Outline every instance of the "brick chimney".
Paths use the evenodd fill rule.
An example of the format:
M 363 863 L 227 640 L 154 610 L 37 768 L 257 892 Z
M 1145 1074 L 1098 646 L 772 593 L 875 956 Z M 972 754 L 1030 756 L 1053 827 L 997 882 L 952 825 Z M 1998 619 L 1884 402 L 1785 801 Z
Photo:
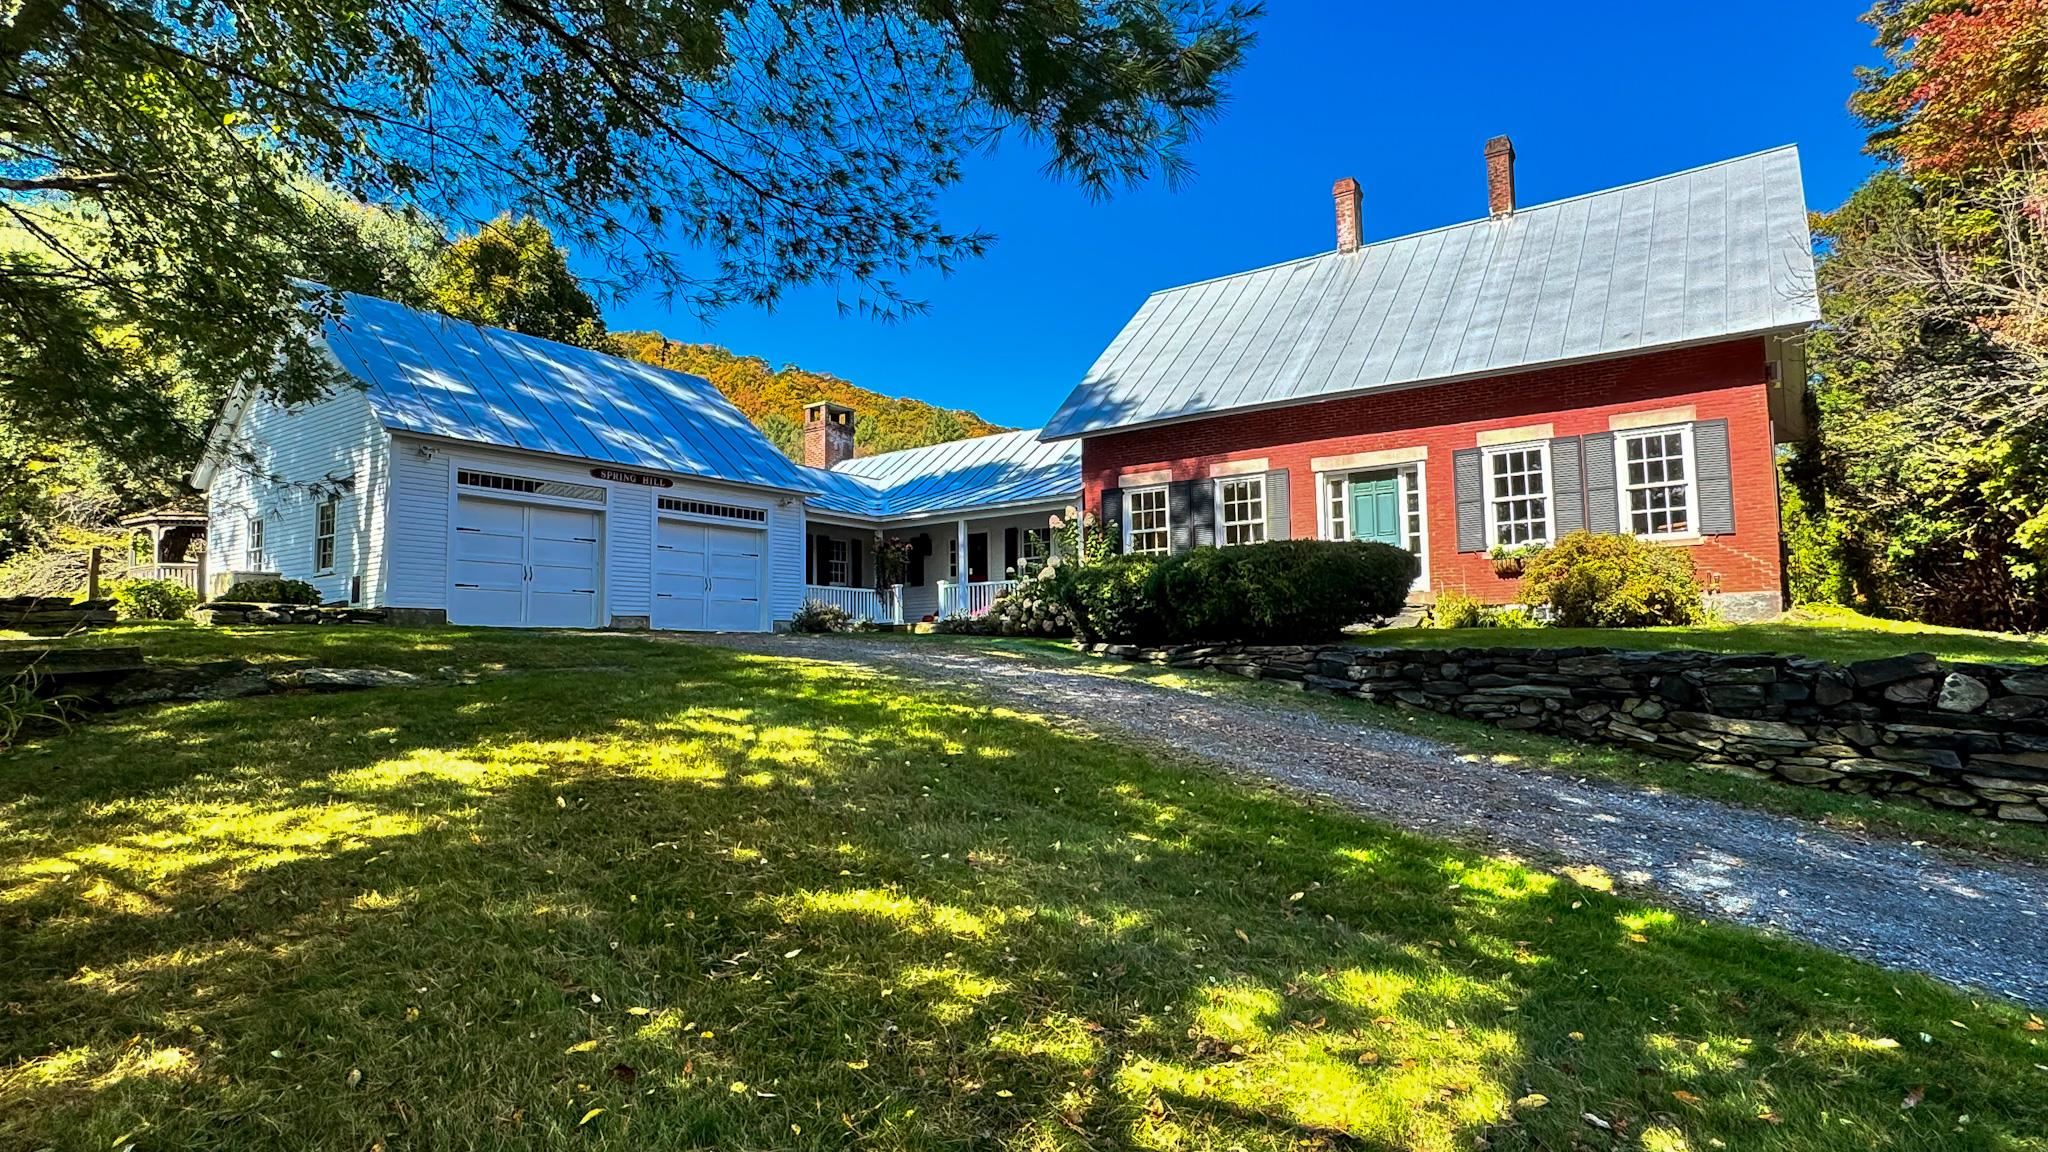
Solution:
M 854 456 L 854 410 L 848 407 L 828 402 L 818 402 L 807 405 L 803 411 L 803 464 L 826 470 Z
M 1362 246 L 1361 193 L 1360 186 L 1354 178 L 1346 177 L 1335 182 L 1333 188 L 1338 253 L 1349 253 L 1358 250 Z
M 1487 183 L 1490 215 L 1497 216 L 1511 214 L 1516 208 L 1514 177 L 1514 149 L 1509 136 L 1499 135 L 1487 141 L 1484 150 L 1487 163 Z

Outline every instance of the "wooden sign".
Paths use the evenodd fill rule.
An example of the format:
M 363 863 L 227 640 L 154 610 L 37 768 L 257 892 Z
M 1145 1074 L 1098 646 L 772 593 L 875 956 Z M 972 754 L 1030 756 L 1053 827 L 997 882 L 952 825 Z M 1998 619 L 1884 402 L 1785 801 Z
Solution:
M 590 470 L 591 476 L 602 480 L 618 483 L 666 488 L 673 487 L 673 481 L 668 478 L 655 475 L 604 467 L 595 467 Z

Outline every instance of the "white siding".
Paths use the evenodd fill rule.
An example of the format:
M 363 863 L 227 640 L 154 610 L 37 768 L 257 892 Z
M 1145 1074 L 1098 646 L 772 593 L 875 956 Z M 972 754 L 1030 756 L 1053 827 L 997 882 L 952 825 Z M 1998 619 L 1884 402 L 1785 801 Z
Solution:
M 265 567 L 286 577 L 312 583 L 326 600 L 349 599 L 352 579 L 361 578 L 362 601 L 374 604 L 384 562 L 382 521 L 389 461 L 385 437 L 374 421 L 366 398 L 360 390 L 344 387 L 321 401 L 288 409 L 261 400 L 253 401 L 228 438 L 208 492 L 208 569 L 214 572 L 249 568 L 247 522 L 254 515 L 265 522 Z M 314 523 L 320 488 L 339 491 L 333 567 L 323 572 L 314 569 Z
M 650 616 L 652 608 L 653 531 L 656 489 L 621 485 L 612 487 L 607 522 L 608 554 L 614 559 L 607 567 L 608 613 L 613 616 Z M 673 490 L 658 490 L 665 494 Z
M 806 516 L 802 500 L 790 500 L 787 506 L 770 505 L 768 515 L 770 587 L 768 593 L 771 620 L 778 625 L 789 622 L 804 601 Z
M 392 436 L 390 453 L 393 475 L 388 539 L 391 561 L 387 568 L 386 603 L 397 607 L 446 610 L 449 587 L 448 564 L 451 523 L 453 472 L 448 452 Z

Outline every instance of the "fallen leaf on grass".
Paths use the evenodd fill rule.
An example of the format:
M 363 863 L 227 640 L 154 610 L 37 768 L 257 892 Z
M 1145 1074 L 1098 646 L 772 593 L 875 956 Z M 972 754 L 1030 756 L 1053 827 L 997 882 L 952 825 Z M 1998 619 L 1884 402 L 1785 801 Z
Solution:
M 1913 1086 L 1908 1092 L 1899 1106 L 1903 1109 L 1912 1109 L 1924 1100 L 1925 1090 L 1923 1086 Z
M 1248 936 L 1240 927 L 1233 930 L 1235 936 L 1242 942 L 1247 944 L 1251 943 Z
M 565 1050 L 565 1054 L 574 1054 L 596 1050 L 600 1043 L 595 1040 L 587 1040 L 571 1046 Z
M 363 1077 L 362 1073 L 359 1068 L 351 1068 L 345 1078 L 346 1087 L 353 1089 L 359 1086 Z
M 1685 1090 L 1674 1090 L 1672 1093 L 1673 1097 L 1683 1103 L 1690 1105 L 1697 1105 L 1701 1103 L 1701 1098 L 1695 1094 Z
M 602 1107 L 595 1107 L 586 1112 L 578 1122 L 578 1127 L 586 1125 L 596 1117 L 604 1113 L 606 1109 Z
M 1540 1109 L 1548 1105 L 1550 1098 L 1540 1093 L 1531 1093 L 1517 1099 L 1514 1103 L 1514 1107 L 1518 1110 L 1533 1110 Z

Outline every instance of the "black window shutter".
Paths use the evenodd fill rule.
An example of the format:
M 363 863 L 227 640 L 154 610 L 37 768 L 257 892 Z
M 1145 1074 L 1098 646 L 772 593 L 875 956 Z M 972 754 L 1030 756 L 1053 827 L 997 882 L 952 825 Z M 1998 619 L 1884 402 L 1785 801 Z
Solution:
M 922 535 L 915 540 L 911 549 L 907 575 L 908 585 L 915 587 L 923 587 L 926 581 L 926 558 L 931 550 L 929 535 Z
M 1110 534 L 1112 552 L 1122 552 L 1124 541 L 1122 528 L 1123 510 L 1123 495 L 1120 489 L 1107 489 L 1101 494 L 1099 516 L 1100 523 L 1099 530 Z
M 1615 438 L 1612 433 L 1588 434 L 1581 438 L 1583 461 L 1583 485 L 1585 509 L 1585 529 L 1590 532 L 1614 534 L 1621 531 L 1618 500 L 1615 458 Z
M 1291 540 L 1290 472 L 1284 468 L 1265 472 L 1264 499 L 1266 522 L 1266 540 Z
M 1698 422 L 1693 427 L 1694 462 L 1697 470 L 1696 487 L 1699 503 L 1699 532 L 1708 535 L 1726 535 L 1735 532 L 1735 523 L 1732 490 L 1732 475 L 1728 423 L 1725 419 Z
M 857 538 L 850 543 L 849 550 L 850 557 L 848 587 L 858 588 L 863 586 L 862 570 L 863 551 L 861 541 Z
M 1187 482 L 1188 502 L 1189 539 L 1192 547 L 1214 547 L 1218 544 L 1217 509 L 1216 494 L 1218 481 L 1213 479 L 1198 479 Z
M 1018 570 L 1018 575 L 1023 576 L 1021 559 L 1019 548 L 1019 531 L 1015 526 L 1004 529 L 1004 554 L 1006 568 Z
M 1457 524 L 1457 550 L 1462 553 L 1485 552 L 1484 481 L 1482 473 L 1482 451 L 1477 448 L 1454 451 L 1452 460 Z
M 1205 480 L 1172 483 L 1167 486 L 1169 533 L 1169 553 L 1189 552 L 1195 545 L 1193 526 L 1192 490 L 1195 485 L 1210 483 Z
M 1553 526 L 1557 536 L 1585 529 L 1585 512 L 1580 437 L 1564 437 L 1550 440 L 1548 445 Z

